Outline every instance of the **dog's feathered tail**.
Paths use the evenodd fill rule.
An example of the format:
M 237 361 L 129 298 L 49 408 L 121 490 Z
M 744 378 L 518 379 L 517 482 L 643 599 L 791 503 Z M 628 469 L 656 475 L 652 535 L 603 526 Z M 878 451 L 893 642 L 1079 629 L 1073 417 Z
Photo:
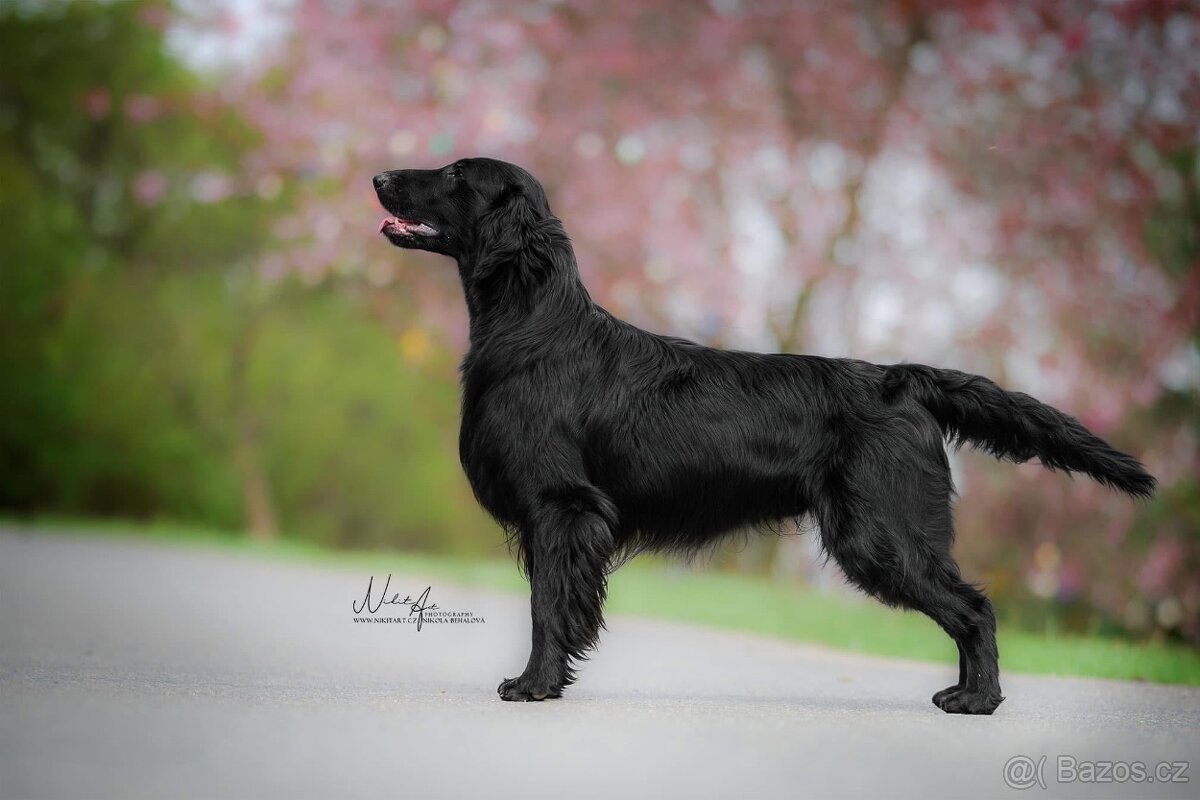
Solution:
M 1048 469 L 1085 473 L 1101 483 L 1135 497 L 1150 497 L 1155 491 L 1156 481 L 1135 458 L 1117 450 L 1089 431 L 1077 420 L 1023 393 L 1006 391 L 985 377 L 921 365 L 901 364 L 885 368 L 882 388 L 885 399 L 896 399 L 908 395 L 929 410 L 948 439 L 955 444 L 969 443 L 998 458 L 1021 463 L 1036 456 Z

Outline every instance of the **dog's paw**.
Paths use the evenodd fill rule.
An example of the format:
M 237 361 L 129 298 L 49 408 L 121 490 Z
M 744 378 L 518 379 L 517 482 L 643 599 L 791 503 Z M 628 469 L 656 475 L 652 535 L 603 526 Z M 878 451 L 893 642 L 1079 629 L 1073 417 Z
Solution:
M 560 698 L 562 694 L 562 687 L 549 685 L 526 677 L 523 675 L 516 678 L 504 679 L 499 686 L 497 691 L 502 700 L 524 702 L 537 701 Z
M 952 714 L 991 715 L 1004 699 L 997 691 L 987 691 L 971 690 L 955 686 L 938 692 L 933 699 L 933 703 L 944 712 Z
M 956 684 L 939 691 L 932 696 L 932 701 L 935 706 L 942 707 L 942 702 L 950 695 L 960 692 L 964 687 L 960 684 Z

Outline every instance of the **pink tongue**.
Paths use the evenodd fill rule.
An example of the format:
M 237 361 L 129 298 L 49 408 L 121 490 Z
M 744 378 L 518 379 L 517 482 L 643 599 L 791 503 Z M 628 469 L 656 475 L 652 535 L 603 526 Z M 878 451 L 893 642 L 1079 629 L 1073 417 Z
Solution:
M 381 221 L 379 227 L 378 232 L 382 232 L 388 225 L 392 224 L 399 223 L 398 219 L 394 217 L 388 217 Z

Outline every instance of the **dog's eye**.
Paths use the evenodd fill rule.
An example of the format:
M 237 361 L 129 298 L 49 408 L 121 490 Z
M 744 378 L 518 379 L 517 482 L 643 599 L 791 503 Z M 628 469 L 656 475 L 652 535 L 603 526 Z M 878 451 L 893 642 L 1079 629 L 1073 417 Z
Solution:
M 447 168 L 447 177 L 454 179 L 458 179 L 462 177 L 462 168 L 460 164 L 454 164 Z

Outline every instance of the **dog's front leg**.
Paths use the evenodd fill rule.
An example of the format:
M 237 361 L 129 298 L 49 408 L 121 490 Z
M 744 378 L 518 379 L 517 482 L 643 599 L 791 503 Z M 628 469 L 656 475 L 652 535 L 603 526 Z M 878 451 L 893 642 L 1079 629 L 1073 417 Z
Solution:
M 603 623 L 602 608 L 606 592 L 606 568 L 613 551 L 613 537 L 610 526 L 598 513 L 581 509 L 575 503 L 542 509 L 521 532 L 520 543 L 531 587 L 532 645 L 530 657 L 523 673 L 517 678 L 505 679 L 498 688 L 501 699 L 513 701 L 529 701 L 560 697 L 563 689 L 574 681 L 574 665 L 596 642 Z

